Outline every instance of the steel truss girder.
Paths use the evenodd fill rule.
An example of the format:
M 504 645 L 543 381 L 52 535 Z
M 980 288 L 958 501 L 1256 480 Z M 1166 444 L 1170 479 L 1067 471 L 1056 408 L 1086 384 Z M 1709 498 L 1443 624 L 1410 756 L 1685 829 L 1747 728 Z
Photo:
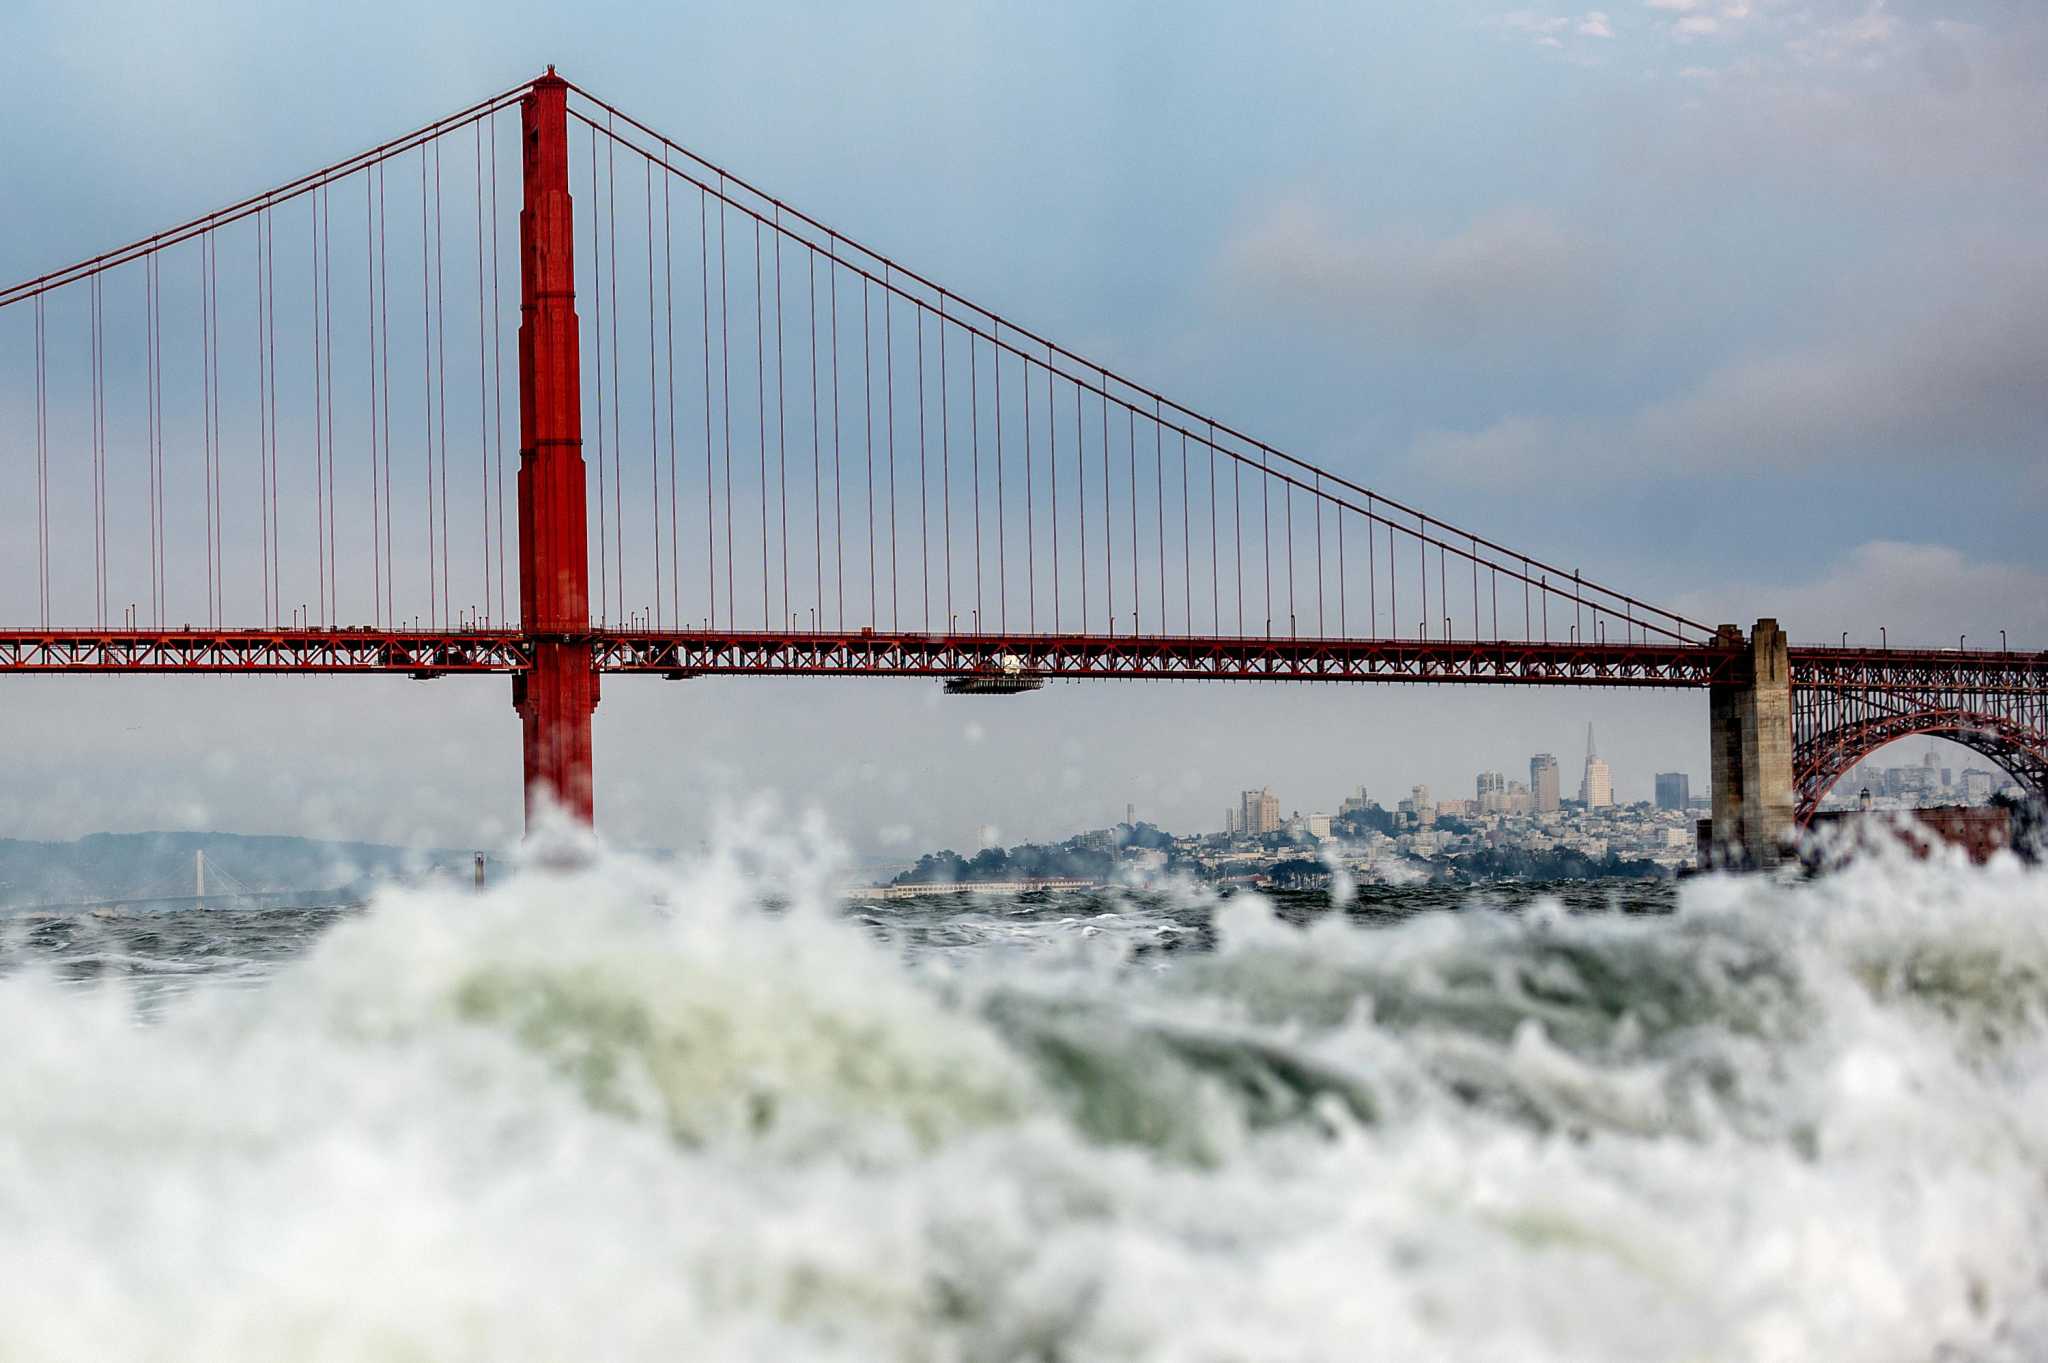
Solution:
M 607 672 L 677 675 L 860 675 L 931 676 L 1014 675 L 1050 679 L 1111 678 L 1165 680 L 1440 682 L 1686 687 L 1714 684 L 1733 666 L 1737 655 L 1727 650 L 1684 644 L 1552 644 L 1523 642 L 1045 635 L 719 632 L 609 632 L 592 636 L 598 668 Z
M 240 630 L 0 631 L 0 672 L 28 673 L 255 674 L 401 674 L 421 677 L 525 671 L 532 653 L 526 636 L 513 631 L 392 631 L 365 629 L 304 629 L 300 630 Z

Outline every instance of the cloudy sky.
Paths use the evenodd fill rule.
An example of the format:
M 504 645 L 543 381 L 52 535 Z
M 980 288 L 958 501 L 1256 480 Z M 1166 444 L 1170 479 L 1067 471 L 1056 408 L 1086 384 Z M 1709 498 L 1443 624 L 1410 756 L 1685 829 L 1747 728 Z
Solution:
M 1777 614 L 1796 637 L 2048 641 L 2048 466 L 2040 448 L 2048 420 L 2048 12 L 2030 0 L 1614 0 L 1603 10 L 1433 5 L 444 5 L 428 16 L 373 0 L 307 14 L 276 4 L 16 4 L 0 20 L 10 73 L 0 92 L 10 229 L 0 240 L 0 279 L 17 280 L 240 197 L 510 85 L 548 63 L 703 152 L 1039 330 L 1353 478 L 1712 622 Z M 822 808 L 854 846 L 877 853 L 1060 833 L 1120 817 L 1126 801 L 1169 828 L 1213 828 L 1238 787 L 1272 783 L 1286 808 L 1328 808 L 1359 783 L 1390 799 L 1416 780 L 1462 795 L 1482 767 L 1524 773 L 1529 752 L 1549 749 L 1575 769 L 1592 719 L 1625 798 L 1647 796 L 1654 770 L 1705 771 L 1705 701 L 1693 695 L 1225 686 L 1061 686 L 1022 700 L 949 700 L 913 682 L 661 682 L 615 679 L 597 715 L 600 822 L 624 841 L 694 845 L 719 807 L 760 794 Z M 499 840 L 517 825 L 517 733 L 504 682 L 102 680 L 12 681 L 1 719 L 0 835 L 69 836 L 92 829 L 205 826 L 462 842 Z M 9 487 L 25 468 L 7 431 Z

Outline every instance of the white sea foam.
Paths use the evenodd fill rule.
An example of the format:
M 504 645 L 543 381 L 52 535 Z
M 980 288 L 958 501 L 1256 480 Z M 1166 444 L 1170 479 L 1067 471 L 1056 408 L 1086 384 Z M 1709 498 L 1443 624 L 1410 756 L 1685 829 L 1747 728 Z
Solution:
M 449 889 L 393 893 L 257 992 L 197 991 L 145 1026 L 118 990 L 79 992 L 27 971 L 0 984 L 0 1360 L 338 1359 L 1181 1360 L 2024 1360 L 2048 1352 L 2048 878 L 2016 867 L 1871 862 L 1812 884 L 1694 881 L 1671 918 L 1464 912 L 1366 931 L 1334 917 L 1299 930 L 1246 898 L 1219 909 L 1217 951 L 1129 963 L 1119 934 L 1066 932 L 1072 949 L 950 954 L 915 965 L 827 904 L 835 870 L 811 842 L 738 832 L 701 864 L 661 870 L 620 857 L 527 872 L 481 898 Z

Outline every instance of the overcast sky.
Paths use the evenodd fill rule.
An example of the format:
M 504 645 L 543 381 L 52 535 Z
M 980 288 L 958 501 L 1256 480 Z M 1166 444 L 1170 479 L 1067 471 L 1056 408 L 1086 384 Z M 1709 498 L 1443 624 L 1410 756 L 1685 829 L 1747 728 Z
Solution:
M 277 3 L 15 4 L 0 19 L 0 171 L 10 208 L 0 279 L 22 279 L 286 179 L 558 64 L 570 77 L 780 194 L 1039 330 L 1347 476 L 1711 622 L 1776 614 L 1798 639 L 2047 640 L 2048 389 L 2048 15 L 2035 0 L 1616 0 L 1601 11 L 1485 5 L 443 5 L 431 16 L 371 0 L 303 15 Z M 1327 809 L 1360 783 L 1390 801 L 1417 780 L 1465 796 L 1481 768 L 1524 777 L 1530 752 L 1553 751 L 1574 774 L 1593 719 L 1623 798 L 1648 797 L 1653 771 L 1687 769 L 1705 790 L 1705 699 L 1598 691 L 1159 685 L 1056 686 L 1024 699 L 945 699 L 935 684 L 881 681 L 663 682 L 610 679 L 597 721 L 599 822 L 622 841 L 693 846 L 717 808 L 760 793 L 822 808 L 850 843 L 877 854 L 1062 833 L 1120 817 L 1126 803 L 1171 829 L 1215 828 L 1240 787 L 1272 784 L 1286 809 Z M 517 731 L 505 682 L 108 680 L 11 680 L 1 718 L 0 835 L 65 837 L 100 828 L 207 827 L 463 843 L 501 840 L 517 827 Z M 19 505 L 21 365 L 4 363 L 8 497 Z

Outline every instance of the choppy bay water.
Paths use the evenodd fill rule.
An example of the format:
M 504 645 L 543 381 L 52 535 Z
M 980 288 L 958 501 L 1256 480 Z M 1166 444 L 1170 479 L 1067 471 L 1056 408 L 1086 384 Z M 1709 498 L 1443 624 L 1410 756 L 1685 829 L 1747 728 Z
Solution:
M 738 830 L 701 863 L 666 869 L 605 855 L 575 870 L 531 869 L 482 897 L 457 889 L 396 891 L 363 912 L 0 924 L 0 1360 L 287 1359 L 1232 1360 L 2030 1360 L 2048 1356 L 2048 878 L 2017 868 L 1871 862 L 1807 884 L 1711 879 L 1628 899 L 1375 890 L 1347 912 L 1311 899 L 1218 901 L 1193 893 L 840 906 L 833 861 L 811 844 Z

